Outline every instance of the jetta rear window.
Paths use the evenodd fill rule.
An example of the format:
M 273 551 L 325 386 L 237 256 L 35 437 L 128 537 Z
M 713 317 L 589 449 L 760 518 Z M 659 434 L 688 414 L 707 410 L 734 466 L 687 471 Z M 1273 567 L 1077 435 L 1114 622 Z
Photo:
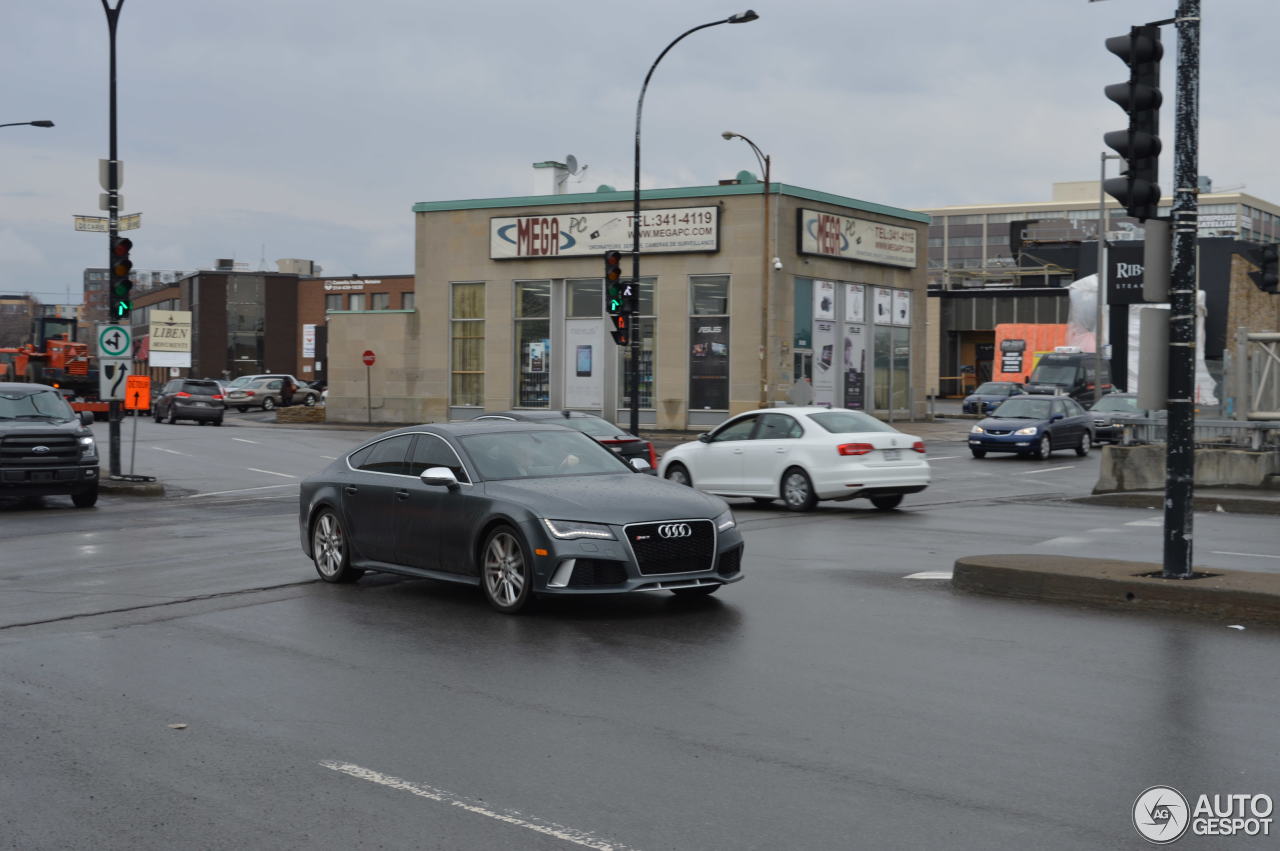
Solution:
M 817 423 L 828 432 L 839 434 L 865 432 L 897 432 L 895 428 L 878 420 L 871 416 L 861 412 L 849 410 L 850 411 L 833 411 L 817 413 L 808 415 L 810 419 Z

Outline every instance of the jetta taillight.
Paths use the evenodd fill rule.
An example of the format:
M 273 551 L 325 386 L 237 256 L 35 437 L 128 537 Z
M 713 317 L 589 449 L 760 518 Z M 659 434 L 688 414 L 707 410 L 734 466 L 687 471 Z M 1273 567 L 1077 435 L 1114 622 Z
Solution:
M 857 456 L 866 454 L 874 451 L 874 446 L 867 443 L 850 443 L 848 444 L 842 444 L 837 446 L 837 451 L 840 456 Z
M 912 447 L 913 450 L 920 453 L 926 453 L 926 447 L 923 441 L 916 441 Z

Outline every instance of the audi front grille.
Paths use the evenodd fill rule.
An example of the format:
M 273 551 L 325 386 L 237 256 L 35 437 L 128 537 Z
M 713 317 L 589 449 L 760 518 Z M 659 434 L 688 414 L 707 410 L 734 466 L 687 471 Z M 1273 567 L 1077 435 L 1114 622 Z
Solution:
M 684 520 L 637 524 L 625 527 L 625 533 L 635 555 L 640 573 L 647 576 L 709 570 L 714 564 L 716 537 L 713 521 L 707 520 Z

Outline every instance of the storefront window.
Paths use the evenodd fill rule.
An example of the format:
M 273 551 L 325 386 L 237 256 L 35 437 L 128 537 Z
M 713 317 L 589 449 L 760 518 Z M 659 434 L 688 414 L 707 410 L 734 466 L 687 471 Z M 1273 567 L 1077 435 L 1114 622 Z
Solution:
M 484 378 L 485 296 L 483 283 L 452 283 L 451 314 L 451 405 L 483 407 Z
M 729 276 L 703 276 L 690 278 L 690 315 L 689 410 L 727 410 L 729 406 Z
M 875 328 L 874 349 L 875 377 L 875 407 L 883 411 L 908 409 L 910 405 L 910 373 L 909 369 L 910 341 L 910 328 L 878 326 Z
M 641 278 L 639 288 L 639 300 L 640 316 L 634 320 L 633 329 L 640 342 L 638 408 L 652 409 L 654 405 L 653 393 L 655 360 L 654 345 L 655 333 L 654 302 L 654 290 L 656 278 Z M 622 401 L 620 407 L 630 408 L 629 377 L 632 346 L 618 347 L 619 351 L 618 398 Z
M 566 283 L 567 295 L 567 313 L 569 318 L 596 318 L 601 316 L 603 308 L 603 283 L 601 279 L 569 281 Z
M 516 361 L 516 407 L 548 408 L 550 400 L 550 364 L 551 350 L 550 327 L 551 287 L 550 281 L 516 281 L 516 316 L 515 321 Z

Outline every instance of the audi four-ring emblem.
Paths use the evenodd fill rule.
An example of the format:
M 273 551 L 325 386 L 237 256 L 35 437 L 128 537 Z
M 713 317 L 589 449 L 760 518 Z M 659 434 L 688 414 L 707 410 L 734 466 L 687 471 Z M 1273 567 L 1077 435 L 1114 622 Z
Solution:
M 671 523 L 659 525 L 658 530 L 659 536 L 665 539 L 685 538 L 692 536 L 692 528 L 686 523 Z

